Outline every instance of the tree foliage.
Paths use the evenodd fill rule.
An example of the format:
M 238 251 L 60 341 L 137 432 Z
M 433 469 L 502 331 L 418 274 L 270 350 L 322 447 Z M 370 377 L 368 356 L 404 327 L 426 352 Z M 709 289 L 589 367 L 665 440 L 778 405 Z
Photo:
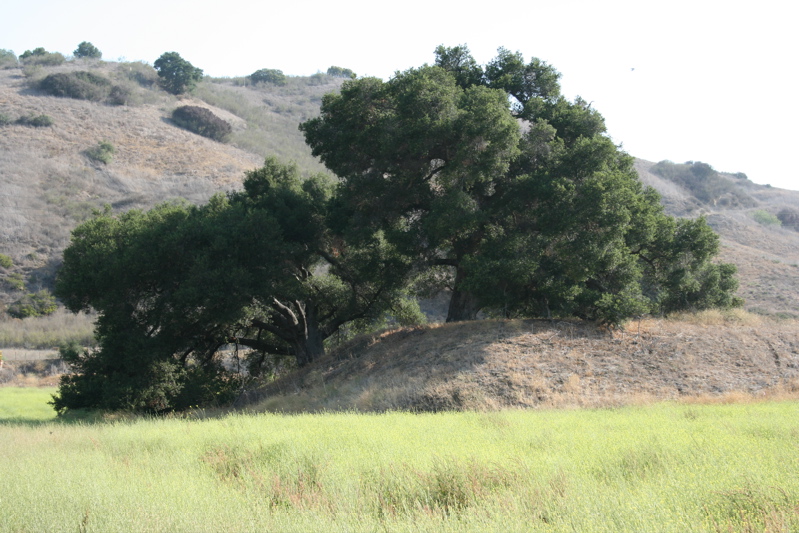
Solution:
M 196 207 L 168 202 L 149 211 L 131 211 L 117 217 L 106 211 L 75 229 L 58 276 L 57 293 L 71 311 L 95 309 L 98 313 L 96 334 L 98 349 L 76 354 L 77 374 L 64 378 L 56 405 L 59 410 L 86 407 L 164 411 L 225 398 L 239 378 L 224 369 L 215 354 L 222 345 L 234 343 L 254 350 L 247 364 L 251 374 L 258 374 L 281 356 L 303 366 L 324 354 L 324 342 L 346 325 L 378 320 L 386 314 L 413 317 L 402 299 L 409 265 L 379 234 L 348 235 L 346 228 L 335 234 L 329 231 L 327 221 L 334 186 L 328 177 L 313 176 L 303 181 L 296 167 L 269 158 L 263 167 L 247 174 L 242 192 L 215 196 L 207 205 Z
M 32 50 L 27 50 L 19 56 L 19 60 L 26 65 L 55 66 L 63 64 L 67 59 L 60 53 L 56 52 L 48 52 L 44 47 L 39 47 Z
M 308 143 L 328 168 L 342 179 L 341 204 L 355 223 L 384 231 L 388 240 L 429 268 L 442 268 L 451 292 L 448 321 L 474 319 L 479 311 L 504 316 L 577 316 L 615 323 L 648 311 L 730 304 L 735 287 L 732 266 L 713 266 L 716 238 L 703 220 L 692 222 L 693 233 L 663 213 L 656 192 L 641 185 L 630 159 L 606 137 L 603 117 L 580 97 L 570 102 L 560 95 L 558 71 L 537 58 L 525 63 L 522 55 L 500 48 L 498 56 L 484 67 L 477 65 L 465 46 L 436 49 L 436 64 L 398 73 L 388 82 L 369 77 L 344 83 L 340 93 L 325 96 L 320 116 L 300 125 Z M 714 289 L 718 294 L 710 299 L 698 296 Z
M 275 69 L 265 69 L 260 69 L 249 75 L 249 78 L 252 83 L 271 83 L 277 85 L 284 85 L 286 82 L 286 76 L 281 70 Z
M 194 66 L 189 62 L 181 57 L 177 52 L 166 52 L 159 57 L 153 65 L 160 79 L 161 86 L 167 91 L 173 94 L 177 95 L 189 92 L 195 87 L 197 82 L 201 81 L 203 76 L 203 70 Z
M 102 59 L 102 52 L 90 42 L 85 41 L 81 42 L 73 53 L 74 58 L 83 58 Z
M 335 77 L 345 78 L 349 79 L 356 78 L 356 74 L 350 69 L 336 66 L 332 66 L 327 69 L 327 75 Z

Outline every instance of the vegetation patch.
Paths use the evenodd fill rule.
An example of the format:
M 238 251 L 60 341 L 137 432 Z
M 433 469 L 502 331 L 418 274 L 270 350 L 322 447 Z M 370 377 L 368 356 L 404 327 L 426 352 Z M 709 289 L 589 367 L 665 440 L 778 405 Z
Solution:
M 40 81 L 38 85 L 39 89 L 50 95 L 99 102 L 105 102 L 120 106 L 125 103 L 130 91 L 123 86 L 115 85 L 107 78 L 87 71 L 76 71 L 78 72 L 58 73 L 50 74 Z
M 729 207 L 752 207 L 757 203 L 753 198 L 737 189 L 732 182 L 724 178 L 714 169 L 706 163 L 689 161 L 680 165 L 669 161 L 662 161 L 651 167 L 651 172 L 659 176 L 667 179 L 687 189 L 698 199 L 703 203 Z
M 752 218 L 757 222 L 762 225 L 769 226 L 781 226 L 782 224 L 781 219 L 777 216 L 767 211 L 762 209 L 758 209 L 752 213 Z
M 44 114 L 34 115 L 36 114 L 31 114 L 20 117 L 14 123 L 21 125 L 35 127 L 49 127 L 54 124 L 54 120 L 49 116 Z
M 19 59 L 26 67 L 35 66 L 47 67 L 52 66 L 57 66 L 65 63 L 66 59 L 61 53 L 55 52 L 48 52 L 43 47 L 39 47 L 32 50 L 27 50 L 19 56 Z
M 43 316 L 51 314 L 57 309 L 56 301 L 52 294 L 46 289 L 43 289 L 34 293 L 29 293 L 13 303 L 8 307 L 7 312 L 9 316 L 20 319 Z
M 103 163 L 104 164 L 110 164 L 113 160 L 115 149 L 113 145 L 106 141 L 102 141 L 97 145 L 88 149 L 85 153 L 91 160 Z
M 0 427 L 7 436 L 0 461 L 4 508 L 3 525 L 8 531 L 48 531 L 57 523 L 70 532 L 81 528 L 110 532 L 179 531 L 281 531 L 297 532 L 418 531 L 481 532 L 485 531 L 705 533 L 759 531 L 796 531 L 799 526 L 799 464 L 796 460 L 797 406 L 792 402 L 721 405 L 658 404 L 645 407 L 589 410 L 478 412 L 418 415 L 396 412 L 378 415 L 336 414 L 285 416 L 256 414 L 209 417 L 201 411 L 182 418 L 133 417 L 123 414 L 54 419 L 45 402 L 54 389 L 0 387 Z
M 172 114 L 172 120 L 180 127 L 197 134 L 219 142 L 226 142 L 229 138 L 232 132 L 232 127 L 228 122 L 218 117 L 206 108 L 195 106 L 183 106 L 174 110 Z

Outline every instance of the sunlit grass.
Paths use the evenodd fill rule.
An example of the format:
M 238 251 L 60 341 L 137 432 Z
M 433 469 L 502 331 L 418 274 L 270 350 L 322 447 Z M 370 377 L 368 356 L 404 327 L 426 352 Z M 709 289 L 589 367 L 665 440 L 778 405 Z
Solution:
M 799 404 L 792 402 L 702 406 L 673 404 L 599 410 L 475 412 L 419 415 L 409 413 L 296 415 L 240 414 L 214 419 L 185 418 L 117 420 L 91 424 L 62 422 L 0 424 L 3 448 L 0 460 L 2 531 L 585 531 L 589 532 L 796 531 L 799 523 Z

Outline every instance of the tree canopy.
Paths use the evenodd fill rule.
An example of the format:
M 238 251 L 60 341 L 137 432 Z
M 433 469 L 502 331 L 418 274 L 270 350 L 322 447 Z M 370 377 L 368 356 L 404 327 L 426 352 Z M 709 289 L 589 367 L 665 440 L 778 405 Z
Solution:
M 160 79 L 161 86 L 167 91 L 176 95 L 191 91 L 203 77 L 203 70 L 194 66 L 189 62 L 181 57 L 177 52 L 166 52 L 159 57 L 154 63 L 154 67 Z
M 276 69 L 270 69 L 264 68 L 256 71 L 248 76 L 252 83 L 271 83 L 277 85 L 284 85 L 286 82 L 286 77 L 282 70 Z
M 242 192 L 216 196 L 206 205 L 198 207 L 169 202 L 146 212 L 135 210 L 119 216 L 103 212 L 75 229 L 57 280 L 57 294 L 72 312 L 94 308 L 98 313 L 96 332 L 98 348 L 90 352 L 72 351 L 64 355 L 78 372 L 63 379 L 54 405 L 60 410 L 87 407 L 160 411 L 217 400 L 235 388 L 237 377 L 226 370 L 215 355 L 222 345 L 235 344 L 254 349 L 246 366 L 251 374 L 257 375 L 280 357 L 294 359 L 301 367 L 324 354 L 324 341 L 350 325 L 378 320 L 388 313 L 397 318 L 415 317 L 413 306 L 402 300 L 409 265 L 377 234 L 348 236 L 346 228 L 335 234 L 326 229 L 333 186 L 328 177 L 316 176 L 303 180 L 295 166 L 268 159 L 263 167 L 247 174 Z
M 522 55 L 500 48 L 498 56 L 483 68 L 475 62 L 466 46 L 447 48 L 437 48 L 435 64 L 399 72 L 387 82 L 371 77 L 345 82 L 340 93 L 324 97 L 320 116 L 300 125 L 314 154 L 342 180 L 340 203 L 356 223 L 382 230 L 390 241 L 429 268 L 437 268 L 451 291 L 448 321 L 475 319 L 481 310 L 499 316 L 577 316 L 615 323 L 640 313 L 734 303 L 734 267 L 711 263 L 718 246 L 717 238 L 704 221 L 678 222 L 663 213 L 656 192 L 641 185 L 630 158 L 606 136 L 603 117 L 580 97 L 570 102 L 560 94 L 558 71 L 536 57 L 526 63 Z M 688 288 L 714 297 L 685 297 Z
M 90 42 L 85 41 L 81 42 L 73 53 L 75 58 L 91 58 L 98 59 L 102 58 L 102 52 Z

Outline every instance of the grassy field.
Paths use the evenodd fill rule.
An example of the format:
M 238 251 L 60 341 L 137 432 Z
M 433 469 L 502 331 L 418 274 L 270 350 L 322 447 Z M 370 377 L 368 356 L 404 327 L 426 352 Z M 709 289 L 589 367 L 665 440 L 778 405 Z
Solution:
M 44 404 L 54 390 L 0 388 L 0 436 L 4 445 L 0 460 L 0 531 L 579 531 L 584 532 L 799 531 L 799 403 L 786 402 L 696 406 L 671 403 L 621 409 L 479 412 L 417 415 L 408 413 L 295 415 L 239 414 L 216 418 L 173 418 L 69 422 L 55 420 Z

